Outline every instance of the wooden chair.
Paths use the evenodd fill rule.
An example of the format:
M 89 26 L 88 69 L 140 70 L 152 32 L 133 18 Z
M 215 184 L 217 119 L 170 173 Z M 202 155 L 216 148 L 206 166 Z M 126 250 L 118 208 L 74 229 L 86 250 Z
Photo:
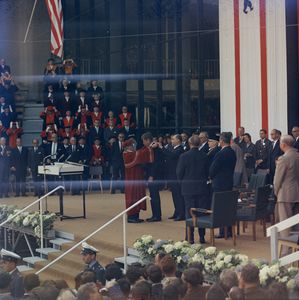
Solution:
M 192 218 L 186 220 L 187 233 L 188 241 L 191 241 L 191 227 L 206 228 L 210 228 L 210 241 L 213 246 L 215 245 L 214 234 L 214 228 L 225 228 L 225 237 L 227 240 L 227 227 L 232 226 L 232 231 L 233 241 L 234 247 L 236 244 L 235 226 L 236 220 L 236 216 L 238 197 L 238 191 L 228 191 L 226 192 L 218 192 L 213 194 L 212 202 L 212 206 L 211 210 L 209 210 L 198 208 L 191 208 L 190 212 L 192 217 Z
M 249 198 L 246 202 L 238 204 L 237 217 L 237 233 L 239 236 L 240 232 L 239 228 L 241 220 L 243 223 L 243 232 L 245 232 L 245 223 L 251 222 L 252 224 L 253 237 L 253 241 L 256 241 L 256 221 L 261 220 L 263 227 L 263 233 L 266 238 L 266 218 L 269 214 L 268 209 L 269 202 L 269 198 L 271 191 L 270 185 L 258 188 L 254 198 Z
M 90 179 L 88 183 L 88 191 L 90 191 L 93 189 L 93 185 L 97 183 L 99 183 L 100 187 L 101 193 L 103 193 L 103 187 L 102 180 L 103 168 L 100 166 L 91 166 L 89 170 Z M 98 177 L 97 179 L 95 178 Z
M 297 234 L 291 234 L 290 236 L 286 237 L 279 237 L 278 242 L 279 257 L 282 257 L 283 246 L 288 247 L 291 249 L 291 253 L 293 253 L 297 251 L 299 251 L 299 235 Z M 294 264 L 298 266 L 299 266 L 299 262 L 298 262 Z

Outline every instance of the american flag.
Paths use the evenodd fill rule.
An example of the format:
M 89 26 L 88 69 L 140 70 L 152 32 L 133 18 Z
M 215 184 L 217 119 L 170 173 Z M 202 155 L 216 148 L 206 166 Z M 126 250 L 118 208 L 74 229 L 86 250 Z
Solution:
M 63 37 L 64 33 L 63 28 L 63 16 L 61 0 L 45 0 L 49 15 L 51 23 L 51 52 L 55 55 L 59 57 L 63 57 Z

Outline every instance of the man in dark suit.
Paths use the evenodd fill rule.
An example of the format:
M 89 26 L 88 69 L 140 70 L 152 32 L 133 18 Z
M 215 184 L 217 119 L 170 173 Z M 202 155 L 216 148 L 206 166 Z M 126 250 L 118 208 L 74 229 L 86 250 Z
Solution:
M 89 135 L 89 146 L 92 147 L 92 144 L 93 146 L 95 140 L 98 139 L 102 140 L 103 136 L 103 130 L 100 126 L 100 122 L 99 120 L 95 120 L 93 125 L 94 126 L 90 128 Z
M 184 150 L 184 151 L 188 151 L 190 149 L 188 141 L 189 137 L 188 133 L 186 132 L 182 132 L 181 136 L 182 138 L 182 146 Z
M 90 148 L 86 143 L 86 141 L 84 137 L 80 137 L 78 142 L 79 156 L 79 163 L 84 165 L 84 170 L 82 178 L 85 191 L 86 190 L 87 190 L 89 174 L 89 165 L 91 158 L 91 152 Z
M 271 146 L 269 150 L 269 158 L 268 162 L 269 176 L 269 180 L 272 185 L 273 183 L 274 176 L 275 174 L 276 166 L 276 162 L 279 157 L 283 155 L 283 153 L 280 148 L 280 139 L 281 133 L 279 130 L 275 129 L 274 128 L 271 132 L 272 145 Z
M 181 191 L 184 198 L 185 204 L 185 215 L 186 219 L 191 218 L 190 208 L 207 208 L 208 202 L 209 193 L 207 185 L 208 177 L 208 159 L 207 154 L 203 151 L 198 151 L 198 147 L 200 146 L 200 139 L 196 134 L 189 139 L 190 150 L 187 152 L 181 155 L 177 166 L 176 172 L 178 180 L 181 182 Z M 199 228 L 200 243 L 202 244 L 205 243 L 205 230 Z M 191 242 L 194 242 L 194 228 L 191 235 Z
M 44 155 L 44 151 L 43 147 L 41 147 L 40 148 L 38 139 L 33 139 L 32 144 L 32 148 L 29 149 L 28 154 L 28 164 L 29 172 L 31 172 L 33 181 L 34 183 L 34 196 L 39 196 L 40 198 L 41 192 L 41 176 L 38 172 L 38 166 L 43 164 Z
M 118 135 L 119 131 L 117 127 L 115 125 L 113 121 L 114 120 L 109 120 L 108 123 L 109 121 L 108 127 L 104 129 L 104 140 L 106 144 L 108 143 L 110 139 L 114 137 L 115 139 Z
M 16 146 L 17 147 L 12 150 L 12 166 L 11 170 L 15 172 L 16 180 L 16 197 L 19 197 L 21 192 L 22 196 L 27 196 L 26 193 L 25 187 L 26 179 L 27 168 L 28 156 L 28 149 L 22 146 L 22 142 L 21 138 L 17 138 L 16 141 Z
M 244 140 L 245 128 L 243 127 L 239 127 L 238 130 L 238 136 L 235 138 L 234 139 L 235 144 L 237 144 L 243 151 L 243 149 L 246 145 L 244 144 L 246 144 Z
M 79 96 L 77 100 L 77 106 L 79 110 L 82 110 L 83 107 L 87 108 L 89 111 L 90 109 L 91 108 L 89 99 L 86 96 L 86 92 L 85 90 L 81 90 L 79 94 Z
M 70 162 L 79 163 L 80 157 L 80 149 L 77 145 L 77 141 L 75 137 L 72 137 L 70 140 L 70 144 L 67 151 L 68 155 L 68 161 Z M 80 195 L 80 184 L 81 186 L 80 180 L 80 176 L 76 175 L 70 175 L 72 176 L 68 176 L 68 180 L 72 181 L 71 182 L 71 191 L 72 195 Z
M 148 222 L 157 222 L 161 221 L 161 203 L 159 191 L 161 178 L 160 173 L 161 175 L 160 169 L 162 165 L 163 154 L 162 153 L 158 143 L 153 143 L 153 138 L 151 133 L 146 133 L 142 135 L 143 145 L 148 148 L 149 147 L 153 148 L 154 156 L 154 162 L 146 164 L 145 168 L 146 174 L 146 178 L 148 182 L 148 186 L 150 194 L 151 200 L 152 217 L 147 219 Z
M 24 289 L 23 278 L 21 274 L 18 270 L 17 268 L 17 264 L 21 259 L 21 257 L 17 254 L 13 252 L 2 249 L 0 253 L 1 266 L 5 272 L 9 273 L 11 277 L 10 288 L 10 292 L 13 299 L 21 299 L 24 295 Z M 3 300 L 4 299 L 6 299 L 4 296 Z M 12 298 L 7 298 L 7 299 L 11 299 Z
M 58 108 L 59 111 L 63 117 L 65 116 L 67 111 L 71 111 L 72 115 L 75 115 L 78 109 L 77 104 L 71 97 L 71 95 L 69 91 L 65 91 L 63 94 L 63 98 L 59 101 Z
M 199 151 L 201 151 L 207 154 L 209 151 L 209 146 L 208 144 L 209 136 L 207 132 L 200 132 L 199 136 L 200 142 Z
M 9 197 L 8 193 L 8 189 L 10 169 L 10 159 L 8 153 L 8 148 L 6 145 L 6 140 L 3 136 L 0 140 L 0 198 L 5 197 L 5 198 Z
M 130 126 L 129 120 L 125 119 L 124 122 L 124 126 L 120 128 L 120 132 L 124 133 L 125 137 L 125 140 L 129 139 L 129 137 L 135 135 L 135 129 L 131 127 Z
M 2 58 L 0 61 L 0 74 L 8 73 L 9 75 L 11 72 L 11 70 L 9 65 L 6 65 L 5 59 Z
M 209 176 L 212 181 L 212 188 L 213 192 L 231 191 L 233 189 L 233 185 L 234 171 L 236 163 L 236 155 L 234 151 L 230 146 L 232 135 L 230 132 L 222 132 L 220 136 L 220 145 L 222 149 L 216 154 L 212 163 L 209 170 Z M 218 238 L 224 238 L 224 230 L 225 229 L 221 228 Z M 232 236 L 231 228 L 228 228 L 228 236 Z
M 172 193 L 173 202 L 174 206 L 174 214 L 168 219 L 173 219 L 176 221 L 180 221 L 185 220 L 185 215 L 184 200 L 181 194 L 180 185 L 176 174 L 176 170 L 178 162 L 180 157 L 184 152 L 184 150 L 181 144 L 182 140 L 181 135 L 177 134 L 171 137 L 172 148 L 162 148 L 162 144 L 160 146 L 166 159 L 166 166 L 168 170 L 169 174 L 168 182 Z
M 257 170 L 267 170 L 268 168 L 268 166 L 269 152 L 272 145 L 271 141 L 267 138 L 267 132 L 265 129 L 261 129 L 260 132 L 260 140 L 257 141 L 255 145 L 256 147 L 256 165 Z
M 296 148 L 299 152 L 299 128 L 298 126 L 294 126 L 292 129 L 292 134 L 295 140 L 294 148 Z
M 112 176 L 111 193 L 114 194 L 116 189 L 119 188 L 123 193 L 124 189 L 124 178 L 125 170 L 123 156 L 123 143 L 125 139 L 124 133 L 119 133 L 118 135 L 118 139 L 112 144 L 111 151 L 111 155 L 110 155 L 112 167 Z

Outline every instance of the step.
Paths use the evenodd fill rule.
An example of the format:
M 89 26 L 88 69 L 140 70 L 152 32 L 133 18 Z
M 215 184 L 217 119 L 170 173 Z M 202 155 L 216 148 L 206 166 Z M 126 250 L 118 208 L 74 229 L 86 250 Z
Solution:
M 39 118 L 40 113 L 44 110 L 44 109 L 43 105 L 39 104 L 34 104 L 30 105 L 25 105 L 24 108 L 24 118 L 32 117 L 35 118 Z
M 29 120 L 24 120 L 23 123 L 23 131 L 26 132 L 40 132 L 42 131 L 43 121 L 40 119 L 31 119 Z
M 137 258 L 133 256 L 127 256 L 127 262 L 128 266 L 129 266 L 135 263 L 140 263 L 142 262 L 140 258 Z M 118 257 L 114 259 L 114 261 L 123 265 L 124 265 L 125 259 L 124 257 Z
M 22 273 L 24 272 L 33 271 L 34 271 L 34 269 L 25 265 L 20 265 L 18 266 L 17 267 L 18 271 Z
M 53 244 L 53 248 L 61 250 L 61 246 L 65 244 L 72 243 L 74 242 L 71 240 L 61 238 L 58 238 L 50 240 L 50 243 Z
M 45 261 L 47 260 L 38 256 L 33 256 L 35 257 L 27 257 L 23 258 L 23 261 L 27 263 L 28 265 L 33 266 L 35 265 L 35 263 L 43 261 Z
M 70 233 L 62 231 L 57 231 L 56 229 L 55 233 L 55 237 L 60 238 L 61 238 L 73 241 L 75 240 L 75 237 L 73 233 Z
M 54 253 L 61 252 L 61 251 L 57 249 L 51 248 L 47 247 L 49 248 L 42 248 L 44 249 L 38 248 L 37 247 L 36 252 L 41 253 L 43 256 L 48 257 L 49 254 Z

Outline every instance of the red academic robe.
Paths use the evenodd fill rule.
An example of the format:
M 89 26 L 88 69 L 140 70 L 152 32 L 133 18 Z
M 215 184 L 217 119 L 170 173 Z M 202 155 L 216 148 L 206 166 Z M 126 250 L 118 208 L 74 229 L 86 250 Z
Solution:
M 144 177 L 144 171 L 141 164 L 145 164 L 153 162 L 154 158 L 153 150 L 144 146 L 142 149 L 132 152 L 124 152 L 123 155 L 125 167 L 125 194 L 126 208 L 128 208 L 142 198 L 146 196 L 146 183 Z M 128 212 L 128 216 L 138 214 L 142 210 L 146 210 L 146 203 L 145 201 Z
M 13 129 L 14 128 L 9 128 L 6 132 L 9 138 L 9 147 L 14 148 L 16 148 L 16 139 L 20 137 L 23 133 L 23 129 L 19 128 Z

